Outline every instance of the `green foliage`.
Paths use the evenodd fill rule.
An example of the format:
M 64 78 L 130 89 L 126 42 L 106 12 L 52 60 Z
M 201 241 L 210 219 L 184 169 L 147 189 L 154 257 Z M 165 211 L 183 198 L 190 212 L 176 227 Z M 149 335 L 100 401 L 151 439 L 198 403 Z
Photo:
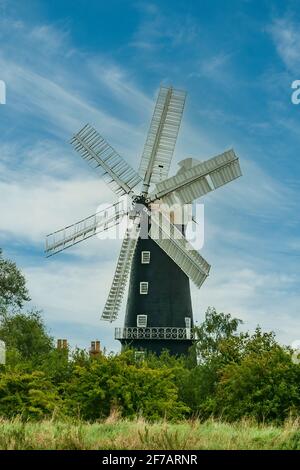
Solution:
M 300 395 L 299 391 L 300 377 L 300 366 L 292 363 L 290 353 L 274 343 L 272 349 L 261 352 L 254 350 L 244 355 L 240 363 L 229 364 L 222 369 L 217 389 L 214 406 L 214 411 L 232 421 L 251 416 L 258 421 L 269 421 L 282 422 L 292 412 L 297 413 L 300 409 Z
M 216 355 L 221 353 L 220 346 L 223 341 L 233 336 L 236 332 L 238 327 L 242 322 L 240 319 L 232 318 L 230 314 L 218 313 L 215 308 L 209 307 L 206 312 L 204 321 L 200 327 L 195 327 L 195 331 L 198 339 L 197 344 L 197 354 L 200 362 L 204 362 L 212 357 L 212 355 Z
M 181 375 L 181 382 L 179 388 L 179 395 L 182 400 L 189 405 L 193 414 L 199 416 L 203 419 L 208 418 L 212 413 L 211 401 L 213 401 L 216 389 L 219 379 L 219 372 L 223 366 L 232 360 L 232 356 L 237 354 L 236 342 L 238 337 L 237 332 L 238 326 L 242 323 L 240 319 L 232 318 L 230 314 L 218 313 L 215 308 L 209 307 L 206 312 L 204 321 L 199 327 L 195 327 L 195 332 L 198 339 L 195 345 L 195 348 L 198 359 L 198 365 L 187 366 L 185 373 Z M 230 342 L 232 343 L 232 347 L 225 347 Z
M 41 419 L 47 416 L 52 415 L 55 409 L 62 408 L 62 403 L 57 390 L 49 380 L 42 372 L 36 371 L 30 373 L 16 370 L 8 370 L 0 375 L 0 416 L 8 418 L 12 418 L 16 416 L 20 416 L 24 419 Z
M 0 337 L 6 340 L 8 347 L 8 365 L 0 371 L 0 415 L 10 418 L 19 415 L 26 419 L 40 419 L 54 412 L 66 417 L 80 418 L 90 421 L 105 419 L 112 413 L 132 419 L 136 416 L 142 416 L 148 420 L 153 421 L 164 418 L 176 420 L 186 417 L 199 417 L 203 420 L 213 416 L 232 421 L 247 417 L 259 421 L 282 422 L 291 414 L 298 416 L 300 409 L 300 367 L 291 361 L 291 351 L 278 344 L 273 333 L 264 333 L 258 327 L 252 335 L 248 332 L 236 333 L 240 322 L 229 315 L 220 314 L 209 308 L 203 325 L 199 328 L 200 338 L 196 347 L 200 354 L 199 364 L 195 364 L 193 350 L 190 357 L 173 357 L 166 351 L 159 357 L 149 354 L 142 360 L 135 360 L 134 352 L 130 350 L 114 355 L 101 354 L 91 359 L 85 351 L 77 350 L 73 353 L 55 350 L 39 313 L 23 314 L 5 314 L 0 329 Z
M 117 408 L 124 417 L 133 417 L 140 414 L 148 419 L 154 420 L 162 417 L 171 418 L 179 418 L 189 411 L 189 408 L 178 400 L 177 389 L 173 381 L 172 369 L 165 367 L 158 369 L 152 368 L 145 362 L 139 363 L 134 360 L 134 353 L 130 350 L 120 355 L 107 357 L 101 355 L 84 366 L 75 365 L 73 377 L 67 389 L 67 401 L 70 410 L 77 409 L 81 417 L 90 420 L 107 417 L 113 408 Z
M 53 349 L 53 339 L 48 334 L 42 318 L 39 312 L 32 311 L 28 313 L 5 313 L 2 317 L 0 325 L 0 337 L 6 344 L 9 351 L 15 351 L 14 355 L 21 358 L 24 360 L 31 360 L 35 362 L 38 362 Z
M 0 248 L 0 304 L 1 310 L 5 310 L 8 308 L 14 308 L 16 307 L 21 308 L 24 302 L 30 300 L 26 286 L 26 282 L 24 276 L 17 267 L 15 263 L 9 260 L 5 260 L 2 255 L 2 251 Z
M 300 409 L 300 366 L 292 363 L 291 358 L 291 352 L 277 343 L 274 333 L 264 333 L 258 326 L 253 335 L 248 332 L 237 334 L 236 330 L 240 322 L 229 315 L 219 314 L 213 309 L 208 309 L 204 324 L 198 329 L 199 339 L 197 346 L 200 356 L 199 365 L 193 369 L 190 373 L 185 375 L 185 383 L 181 386 L 179 395 L 182 400 L 189 405 L 193 413 L 204 419 L 213 416 L 232 421 L 248 417 L 253 418 L 258 421 L 270 421 L 283 422 L 291 413 L 298 416 Z
M 74 361 L 69 360 L 69 350 L 59 350 L 53 349 L 49 353 L 44 355 L 42 360 L 39 365 L 39 370 L 45 373 L 54 384 L 59 388 L 64 387 L 64 384 L 67 384 L 71 380 L 74 367 Z
M 40 312 L 24 313 L 21 309 L 24 302 L 29 299 L 24 277 L 13 262 L 3 259 L 0 249 L 0 339 L 5 341 L 7 348 L 7 365 L 0 367 L 0 417 L 13 418 L 20 415 L 23 420 L 38 420 L 55 413 L 67 419 L 82 418 L 93 422 L 114 415 L 132 419 L 139 415 L 151 421 L 162 419 L 178 420 L 184 417 L 198 417 L 204 420 L 210 417 L 231 421 L 247 418 L 262 421 L 281 423 L 291 415 L 300 416 L 300 366 L 291 361 L 291 351 L 277 343 L 274 332 L 263 332 L 258 326 L 253 334 L 238 331 L 241 320 L 209 308 L 201 325 L 195 329 L 198 338 L 188 357 L 173 357 L 166 351 L 159 357 L 149 353 L 143 360 L 135 360 L 134 351 L 128 350 L 116 355 L 101 355 L 91 358 L 86 351 L 77 350 L 73 353 L 55 349 Z M 171 446 L 180 439 L 177 432 L 165 435 L 153 445 Z M 77 431 L 64 439 L 66 447 L 83 448 Z M 298 448 L 299 440 L 295 433 L 293 447 Z M 11 446 L 9 435 L 2 446 Z M 143 439 L 147 441 L 152 436 L 145 431 Z M 24 428 L 20 426 L 20 436 L 24 437 Z

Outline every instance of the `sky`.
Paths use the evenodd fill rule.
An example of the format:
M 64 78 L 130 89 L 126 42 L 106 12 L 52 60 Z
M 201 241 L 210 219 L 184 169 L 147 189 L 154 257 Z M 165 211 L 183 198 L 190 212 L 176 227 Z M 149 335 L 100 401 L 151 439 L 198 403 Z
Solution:
M 115 195 L 69 145 L 70 137 L 89 121 L 134 168 L 138 166 L 159 86 L 170 85 L 188 92 L 185 110 L 170 173 L 175 174 L 179 160 L 189 157 L 204 160 L 233 147 L 240 159 L 243 177 L 198 200 L 205 204 L 205 242 L 200 254 L 212 265 L 210 275 L 200 290 L 191 287 L 195 321 L 201 323 L 208 305 L 244 320 L 243 328 L 252 330 L 259 324 L 265 330 L 273 330 L 285 345 L 300 339 L 300 233 L 299 213 L 300 191 L 300 107 L 291 102 L 291 83 L 300 78 L 300 1 L 229 0 L 111 1 L 55 0 L 0 0 L 0 79 L 6 82 L 6 105 L 0 105 L 0 243 L 5 256 L 14 260 L 26 276 L 32 300 L 28 308 L 41 309 L 46 323 L 55 338 L 67 338 L 72 346 L 88 347 L 91 340 L 97 339 L 109 350 L 119 351 L 119 343 L 114 340 L 114 327 L 123 325 L 125 302 L 118 320 L 111 325 L 99 320 L 114 272 L 121 240 L 90 239 L 49 259 L 44 257 L 44 241 L 47 234 L 94 213 L 99 204 L 115 202 Z

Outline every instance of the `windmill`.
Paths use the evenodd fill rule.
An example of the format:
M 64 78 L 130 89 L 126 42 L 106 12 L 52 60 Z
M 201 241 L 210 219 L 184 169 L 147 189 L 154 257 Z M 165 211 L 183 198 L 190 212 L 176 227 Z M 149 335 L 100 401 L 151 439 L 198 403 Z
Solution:
M 71 138 L 71 143 L 75 149 L 104 179 L 117 196 L 127 196 L 131 202 L 131 208 L 126 207 L 122 198 L 108 208 L 51 234 L 46 237 L 46 254 L 50 256 L 118 224 L 127 216 L 128 224 L 119 255 L 115 272 L 101 318 L 111 322 L 117 319 L 128 278 L 130 278 L 124 328 L 115 328 L 115 336 L 123 346 L 128 344 L 141 351 L 149 350 L 158 353 L 167 348 L 172 354 L 185 354 L 193 342 L 193 317 L 189 279 L 199 288 L 209 274 L 210 266 L 186 238 L 184 224 L 178 224 L 168 215 L 162 212 L 154 217 L 154 207 L 178 204 L 184 206 L 191 203 L 200 197 L 241 176 L 239 160 L 232 149 L 205 161 L 200 161 L 190 158 L 181 161 L 179 170 L 175 176 L 167 177 L 185 105 L 186 92 L 168 87 L 161 87 L 159 93 L 142 155 L 138 173 L 115 151 L 89 123 Z M 138 185 L 142 186 L 139 192 L 133 191 Z

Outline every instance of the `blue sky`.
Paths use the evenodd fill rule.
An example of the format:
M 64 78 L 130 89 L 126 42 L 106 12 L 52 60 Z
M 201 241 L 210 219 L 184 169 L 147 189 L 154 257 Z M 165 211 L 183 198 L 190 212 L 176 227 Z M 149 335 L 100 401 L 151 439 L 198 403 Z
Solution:
M 15 260 L 27 276 L 33 306 L 43 310 L 46 321 L 55 337 L 67 337 L 73 345 L 88 346 L 90 340 L 99 338 L 108 349 L 118 349 L 118 343 L 113 340 L 113 327 L 122 325 L 123 313 L 115 325 L 107 325 L 99 320 L 113 274 L 120 241 L 92 239 L 50 259 L 45 259 L 43 253 L 45 234 L 93 213 L 100 203 L 113 202 L 114 195 L 67 143 L 72 134 L 89 121 L 137 169 L 159 85 L 169 84 L 188 91 L 185 113 L 170 174 L 176 171 L 177 162 L 189 156 L 203 160 L 232 147 L 239 156 L 244 177 L 205 197 L 205 244 L 201 253 L 212 264 L 211 275 L 200 290 L 192 289 L 195 320 L 200 322 L 208 305 L 242 318 L 246 328 L 253 329 L 258 323 L 265 329 L 274 330 L 282 342 L 289 344 L 300 338 L 299 294 L 300 268 L 299 202 L 300 196 L 300 107 L 291 103 L 291 82 L 300 78 L 300 16 L 299 1 L 161 1 L 157 2 L 121 1 L 29 1 L 0 0 L 0 78 L 7 84 L 7 105 L 0 105 L 0 242 L 5 254 Z

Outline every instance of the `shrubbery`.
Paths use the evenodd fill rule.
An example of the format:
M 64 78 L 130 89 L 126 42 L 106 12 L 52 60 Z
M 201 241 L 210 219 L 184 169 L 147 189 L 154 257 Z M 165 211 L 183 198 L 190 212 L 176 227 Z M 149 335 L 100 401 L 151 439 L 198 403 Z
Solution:
M 43 372 L 37 371 L 30 372 L 20 371 L 8 368 L 7 372 L 2 372 L 0 376 L 0 416 L 8 418 L 12 418 L 18 415 L 25 419 L 42 419 L 51 416 L 55 410 L 61 410 L 63 406 L 63 402 L 60 397 L 58 390 Z
M 116 355 L 100 355 L 92 358 L 84 351 L 78 350 L 68 356 L 67 351 L 56 351 L 39 312 L 23 313 L 21 304 L 28 299 L 25 280 L 14 264 L 3 260 L 0 253 L 0 338 L 6 342 L 8 349 L 6 366 L 0 366 L 0 416 L 7 418 L 20 416 L 24 419 L 40 419 L 52 416 L 81 418 L 90 421 L 106 418 L 115 409 L 121 416 L 130 418 L 140 415 L 149 420 L 164 418 L 176 420 L 196 416 L 204 420 L 212 416 L 231 421 L 249 417 L 259 421 L 281 422 L 291 415 L 300 416 L 300 365 L 292 363 L 290 350 L 278 344 L 273 333 L 263 333 L 259 327 L 252 335 L 248 333 L 237 333 L 241 321 L 209 307 L 203 324 L 197 329 L 198 339 L 189 357 L 173 358 L 167 352 L 158 357 L 150 355 L 143 360 L 135 360 L 134 351 L 128 350 Z M 12 286 L 6 281 L 11 278 Z
M 165 366 L 155 368 L 151 367 L 145 362 L 136 363 L 133 351 L 127 351 L 121 354 L 107 356 L 101 355 L 90 360 L 87 355 L 83 364 L 77 352 L 68 362 L 68 373 L 61 375 L 61 367 L 59 360 L 64 362 L 66 358 L 60 355 L 55 363 L 59 369 L 56 374 L 53 368 L 46 373 L 46 364 L 39 364 L 32 373 L 32 366 L 31 362 L 10 366 L 9 364 L 0 372 L 0 416 L 10 418 L 20 415 L 25 419 L 38 419 L 47 417 L 53 413 L 60 416 L 76 417 L 91 421 L 107 417 L 114 408 L 124 417 L 132 417 L 140 415 L 150 420 L 154 420 L 164 417 L 168 419 L 180 419 L 189 413 L 189 408 L 178 399 L 178 390 L 175 384 L 172 369 Z
M 7 365 L 0 370 L 0 416 L 10 418 L 19 415 L 26 419 L 40 419 L 55 413 L 60 416 L 78 417 L 90 421 L 106 418 L 114 408 L 125 418 L 141 415 L 150 420 L 162 418 L 173 419 L 194 416 L 206 419 L 212 416 L 232 421 L 247 417 L 262 421 L 282 422 L 291 414 L 300 415 L 300 366 L 291 361 L 291 351 L 279 345 L 272 334 L 262 333 L 259 327 L 252 335 L 241 333 L 222 336 L 209 353 L 204 355 L 198 365 L 193 362 L 193 351 L 190 358 L 174 358 L 165 353 L 160 358 L 150 355 L 143 360 L 135 360 L 134 352 L 129 350 L 116 355 L 100 355 L 91 359 L 85 351 L 77 351 L 68 358 L 65 351 L 57 351 L 52 347 L 37 360 L 36 355 L 26 355 L 14 344 L 9 352 Z M 41 337 L 36 328 L 32 328 L 31 345 L 36 339 L 39 343 Z M 45 329 L 37 313 L 35 318 L 39 328 Z M 210 309 L 207 317 L 219 317 L 218 313 Z M 32 323 L 32 315 L 28 314 L 28 323 Z M 196 346 L 201 349 L 201 343 Z

